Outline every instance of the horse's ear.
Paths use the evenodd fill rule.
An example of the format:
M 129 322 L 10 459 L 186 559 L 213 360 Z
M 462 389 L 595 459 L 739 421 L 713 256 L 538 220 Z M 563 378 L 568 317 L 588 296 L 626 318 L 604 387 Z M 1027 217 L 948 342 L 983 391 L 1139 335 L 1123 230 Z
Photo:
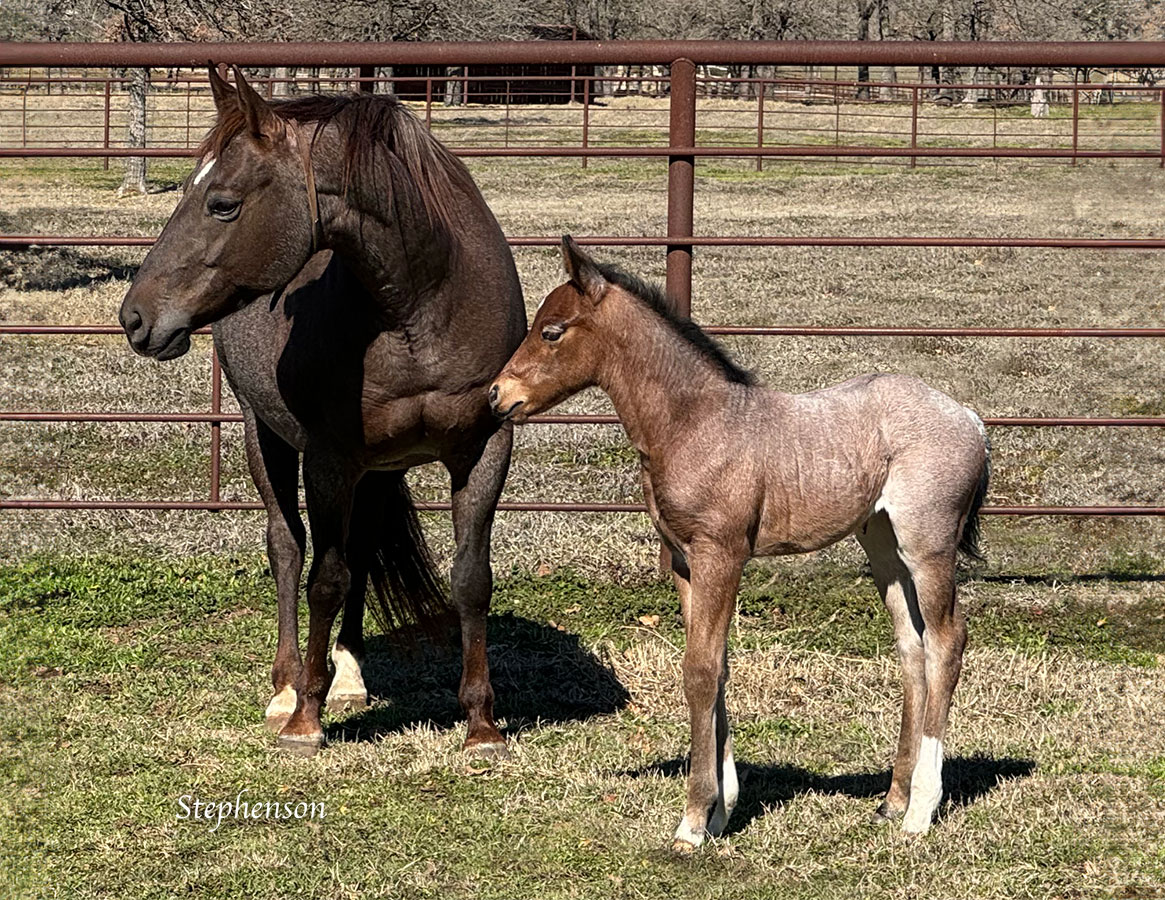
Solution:
M 208 64 L 209 83 L 217 112 L 221 115 L 229 109 L 234 109 L 237 105 L 237 95 L 235 91 L 221 76 L 216 65 L 211 60 Z
M 247 123 L 248 129 L 253 137 L 272 137 L 275 131 L 276 117 L 270 106 L 254 89 L 246 80 L 241 70 L 237 65 L 232 68 L 234 76 L 238 101 Z
M 570 235 L 563 235 L 562 240 L 562 251 L 565 271 L 570 281 L 595 302 L 600 301 L 606 292 L 607 282 L 594 260 L 583 251 Z

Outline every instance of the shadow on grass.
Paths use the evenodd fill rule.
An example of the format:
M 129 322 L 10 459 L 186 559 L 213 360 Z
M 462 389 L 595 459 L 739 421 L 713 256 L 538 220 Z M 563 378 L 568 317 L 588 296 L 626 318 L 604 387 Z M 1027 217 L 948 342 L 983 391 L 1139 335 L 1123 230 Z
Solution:
M 522 617 L 507 614 L 488 618 L 488 639 L 491 680 L 495 693 L 495 715 L 507 722 L 502 732 L 511 736 L 539 723 L 577 721 L 615 712 L 627 705 L 629 694 L 608 665 L 581 645 L 577 636 Z M 366 741 L 425 722 L 440 728 L 462 727 L 465 718 L 456 696 L 462 669 L 458 639 L 446 647 L 428 645 L 415 649 L 403 649 L 390 637 L 369 638 L 363 674 L 373 705 L 365 711 L 330 723 L 325 729 L 328 741 Z
M 127 265 L 122 261 L 105 256 L 83 252 L 66 247 L 33 247 L 20 252 L 12 251 L 0 253 L 0 285 L 25 290 L 59 291 L 115 281 L 128 281 L 137 270 L 137 265 Z
M 740 798 L 725 833 L 730 835 L 742 831 L 751 821 L 805 793 L 839 794 L 858 799 L 880 799 L 889 788 L 891 773 L 888 769 L 881 772 L 826 776 L 792 765 L 755 765 L 737 762 L 741 785 Z M 946 759 L 943 766 L 944 801 L 940 811 L 940 819 L 945 808 L 966 806 L 989 793 L 1003 781 L 1031 776 L 1036 767 L 1034 760 L 977 755 L 968 757 L 954 757 Z M 665 777 L 686 777 L 688 766 L 687 758 L 675 758 L 619 774 L 628 777 L 659 775 Z M 876 804 L 871 804 L 870 813 L 874 812 Z

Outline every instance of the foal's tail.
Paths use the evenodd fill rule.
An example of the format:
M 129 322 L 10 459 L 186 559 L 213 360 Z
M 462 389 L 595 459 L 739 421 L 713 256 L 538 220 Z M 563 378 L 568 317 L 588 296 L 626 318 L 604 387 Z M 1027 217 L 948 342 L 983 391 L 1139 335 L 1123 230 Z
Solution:
M 982 468 L 964 525 L 958 549 L 967 556 L 975 560 L 982 561 L 984 557 L 979 546 L 980 536 L 979 512 L 985 499 L 991 475 L 991 445 L 983 423 L 976 414 L 972 413 L 984 441 L 984 459 Z
M 450 620 L 452 609 L 433 561 L 403 472 L 367 472 L 358 484 L 350 525 L 350 549 L 362 555 L 377 600 L 370 607 L 378 625 L 386 632 L 404 626 L 416 626 L 433 636 Z

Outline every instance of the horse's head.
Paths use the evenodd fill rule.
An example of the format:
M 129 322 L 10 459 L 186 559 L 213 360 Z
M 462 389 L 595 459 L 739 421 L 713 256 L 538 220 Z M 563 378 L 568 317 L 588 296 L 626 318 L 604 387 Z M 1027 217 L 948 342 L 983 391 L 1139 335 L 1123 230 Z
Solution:
M 315 224 L 308 197 L 307 169 L 300 136 L 293 125 L 276 114 L 235 69 L 236 88 L 231 88 L 211 65 L 210 81 L 219 120 L 203 145 L 203 153 L 181 199 L 158 240 L 142 264 L 122 304 L 119 319 L 135 352 L 161 359 L 177 358 L 188 350 L 191 331 L 227 315 L 256 298 L 287 284 L 311 256 Z
M 562 238 L 564 265 L 569 281 L 553 290 L 546 298 L 536 315 L 530 332 L 498 376 L 489 392 L 489 401 L 496 415 L 518 422 L 554 406 L 581 390 L 596 384 L 603 344 L 596 332 L 594 317 L 609 286 L 598 266 L 568 235 Z

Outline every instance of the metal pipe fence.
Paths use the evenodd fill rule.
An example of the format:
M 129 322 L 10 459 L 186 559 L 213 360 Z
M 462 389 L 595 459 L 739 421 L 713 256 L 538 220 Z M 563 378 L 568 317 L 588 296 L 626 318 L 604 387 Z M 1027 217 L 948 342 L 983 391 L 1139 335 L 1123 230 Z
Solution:
M 252 66 L 349 67 L 350 73 L 255 79 L 269 95 L 295 86 L 402 91 L 431 129 L 463 157 L 513 158 L 632 158 L 666 160 L 669 175 L 666 235 L 581 237 L 584 245 L 665 247 L 668 291 L 683 313 L 691 314 L 692 254 L 694 247 L 1025 247 L 1086 251 L 1165 249 L 1165 238 L 1101 238 L 785 235 L 695 235 L 694 195 L 697 160 L 754 159 L 758 170 L 770 159 L 825 160 L 864 159 L 915 166 L 933 160 L 1021 159 L 1077 162 L 1092 159 L 1150 160 L 1165 167 L 1165 86 L 1071 82 L 1006 84 L 864 81 L 841 77 L 733 77 L 708 75 L 708 64 L 760 65 L 1165 68 L 1165 43 L 1059 44 L 869 44 L 854 42 L 574 42 L 570 43 L 476 44 L 0 45 L 0 72 L 5 67 L 194 67 L 211 58 Z M 131 156 L 190 158 L 211 115 L 204 77 L 180 73 L 159 82 L 169 94 L 152 112 L 182 119 L 151 134 L 163 143 L 142 148 L 121 146 L 110 135 L 119 124 L 112 93 L 124 80 L 110 75 L 34 76 L 30 68 L 24 75 L 0 74 L 0 100 L 21 85 L 18 124 L 13 109 L 0 108 L 0 158 L 108 159 Z M 0 410 L 0 422 L 207 424 L 210 431 L 210 470 L 205 501 L 0 498 L 0 509 L 178 509 L 219 511 L 262 508 L 258 502 L 223 499 L 220 488 L 222 425 L 242 421 L 238 414 L 223 412 L 221 369 L 212 357 L 210 410 L 177 412 Z M 1162 339 L 1165 327 L 837 327 L 775 324 L 760 326 L 720 325 L 706 329 L 718 335 L 779 336 Z M 377 66 L 498 64 L 530 64 L 667 66 L 667 74 L 572 73 L 557 89 L 578 125 L 523 123 L 520 83 L 543 96 L 564 79 L 547 76 L 458 75 L 413 77 L 377 75 Z M 90 89 L 98 107 L 60 107 L 70 115 L 100 114 L 73 127 L 101 139 L 45 141 L 27 101 L 34 89 Z M 504 103 L 491 105 L 500 116 L 476 131 L 443 123 L 445 88 L 454 81 L 468 100 L 475 81 L 504 85 Z M 1165 427 L 1163 416 L 985 416 L 986 425 L 993 428 Z M 149 246 L 153 238 L 121 235 L 2 234 L 0 250 L 77 246 Z M 988 506 L 983 512 L 996 515 L 1163 516 L 1165 507 L 1146 505 L 1062 506 Z M 603 122 L 596 103 L 613 84 L 627 94 L 647 84 L 667 105 L 632 107 L 624 120 Z M 1028 104 L 1037 89 L 1068 114 L 1049 119 L 1054 129 L 1019 129 L 1009 106 Z M 1108 116 L 1104 130 L 1089 131 L 1082 109 L 1099 95 L 1153 108 L 1153 115 Z M 118 326 L 0 323 L 0 335 L 119 335 Z M 640 504 L 504 502 L 499 509 L 574 512 L 643 512 Z M 936 130 L 930 108 L 938 93 L 974 92 L 974 104 L 958 103 L 961 130 Z M 535 417 L 541 424 L 615 424 L 614 416 L 551 415 Z M 512 247 L 555 246 L 556 236 L 510 236 Z M 747 108 L 715 109 L 724 99 L 749 101 Z M 703 127 L 700 120 L 714 111 L 728 122 Z M 422 509 L 448 509 L 447 503 L 426 503 Z M 893 126 L 876 129 L 867 119 Z

